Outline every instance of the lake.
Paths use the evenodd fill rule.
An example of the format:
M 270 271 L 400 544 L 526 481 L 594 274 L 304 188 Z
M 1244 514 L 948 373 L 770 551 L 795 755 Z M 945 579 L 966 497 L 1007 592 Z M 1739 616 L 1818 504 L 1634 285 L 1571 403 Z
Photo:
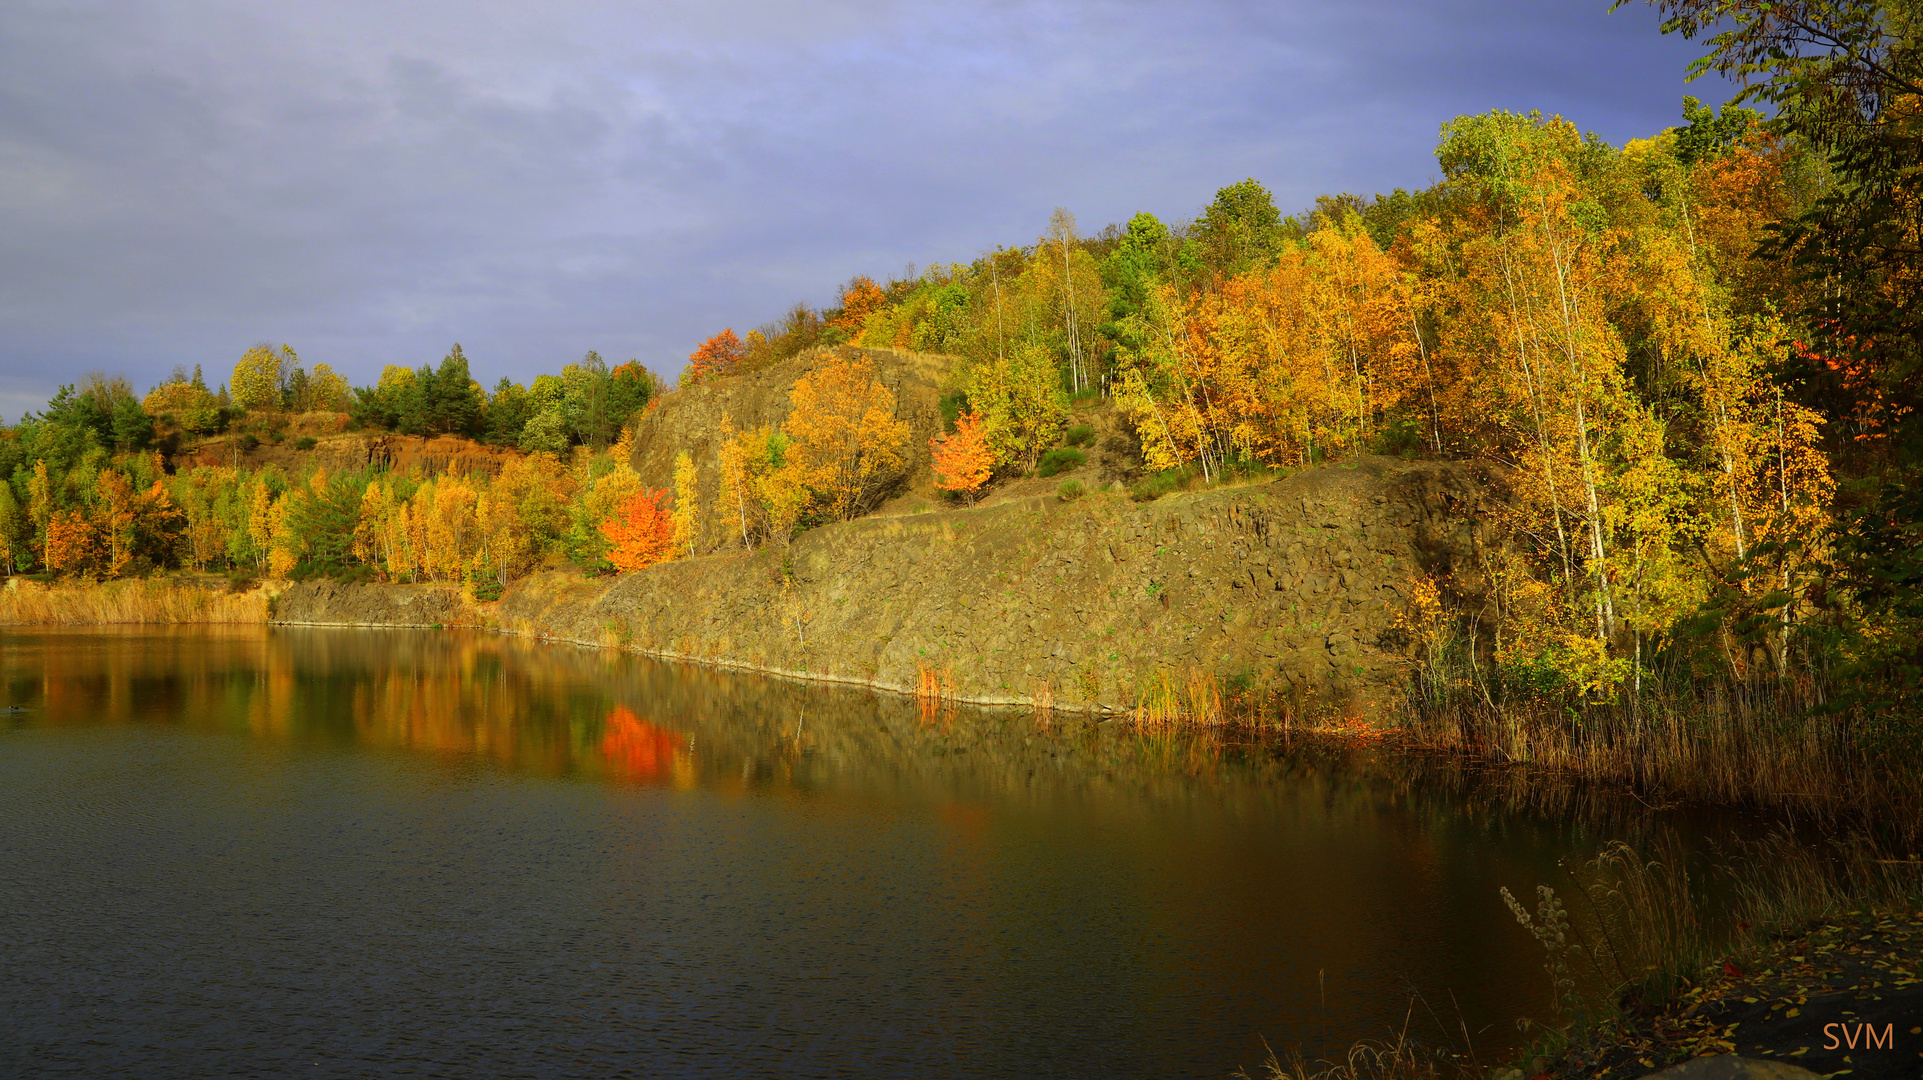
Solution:
M 1517 1043 L 1516 1018 L 1549 1010 L 1542 954 L 1497 898 L 1499 884 L 1524 897 L 1608 832 L 1590 814 L 1527 809 L 1482 794 L 1474 777 L 1345 754 L 1154 733 L 1073 716 L 926 708 L 894 696 L 705 670 L 619 654 L 473 633 L 253 628 L 0 632 L 0 757 L 0 1075 L 366 1076 L 1219 1077 L 1260 1061 L 1266 1043 L 1320 1057 L 1398 1029 L 1466 1028 L 1481 1051 Z

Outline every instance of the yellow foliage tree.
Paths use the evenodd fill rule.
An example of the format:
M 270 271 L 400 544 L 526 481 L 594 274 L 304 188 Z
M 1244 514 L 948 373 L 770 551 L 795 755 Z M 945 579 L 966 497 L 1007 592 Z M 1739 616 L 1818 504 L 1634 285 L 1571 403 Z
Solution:
M 1024 468 L 1033 469 L 1040 455 L 1056 440 L 1067 423 L 1068 405 L 1052 356 L 1038 345 L 1022 345 L 1004 357 L 978 363 L 971 374 L 968 389 L 969 402 L 985 417 L 985 437 L 999 465 L 1020 462 Z
M 236 364 L 229 384 L 230 394 L 235 404 L 247 409 L 275 407 L 279 405 L 287 374 L 298 364 L 298 358 L 290 346 L 284 345 L 277 351 L 266 342 L 251 347 Z
M 345 378 L 333 370 L 328 364 L 323 362 L 315 364 L 309 375 L 307 393 L 310 405 L 313 409 L 332 411 L 346 411 L 349 404 L 349 387 Z
M 691 556 L 695 554 L 700 526 L 699 477 L 690 454 L 685 450 L 677 453 L 674 470 L 674 508 L 671 517 L 674 543 Z
M 793 408 L 783 428 L 792 442 L 790 451 L 802 486 L 810 493 L 820 511 L 837 520 L 848 520 L 868 510 L 902 474 L 909 424 L 895 416 L 895 395 L 875 377 L 872 363 L 864 357 L 836 356 L 817 370 L 799 379 L 789 393 Z

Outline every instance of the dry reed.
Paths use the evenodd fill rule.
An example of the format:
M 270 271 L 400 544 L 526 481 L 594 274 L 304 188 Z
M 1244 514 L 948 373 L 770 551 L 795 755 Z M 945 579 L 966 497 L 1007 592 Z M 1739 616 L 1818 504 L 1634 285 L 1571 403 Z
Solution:
M 1047 727 L 1052 723 L 1054 703 L 1053 681 L 1042 679 L 1037 679 L 1032 697 L 1032 704 L 1035 720 L 1038 726 Z
M 1311 1066 L 1298 1054 L 1292 1052 L 1286 1062 L 1264 1043 L 1268 1054 L 1253 1078 L 1246 1070 L 1238 1069 L 1233 1075 L 1241 1080 L 1436 1080 L 1445 1075 L 1470 1075 L 1474 1070 L 1449 1054 L 1424 1045 L 1408 1037 L 1408 1016 L 1402 1028 L 1390 1039 L 1367 1039 L 1354 1042 L 1341 1062 L 1320 1061 Z
M 1135 724 L 1146 726 L 1170 726 L 1183 723 L 1206 726 L 1218 725 L 1224 722 L 1222 697 L 1216 677 L 1205 668 L 1189 667 L 1179 678 L 1166 669 L 1158 670 L 1155 675 L 1137 686 L 1137 703 L 1128 715 Z
M 924 660 L 918 660 L 915 697 L 921 717 L 924 722 L 935 719 L 938 714 L 952 711 L 960 696 L 959 688 L 951 666 L 944 666 L 938 669 Z
M 206 623 L 264 624 L 269 616 L 270 595 L 263 587 L 236 594 L 191 583 L 163 580 L 125 580 L 94 583 L 65 583 L 53 586 L 38 586 L 15 579 L 0 593 L 0 625 L 84 626 L 89 625 L 160 625 Z

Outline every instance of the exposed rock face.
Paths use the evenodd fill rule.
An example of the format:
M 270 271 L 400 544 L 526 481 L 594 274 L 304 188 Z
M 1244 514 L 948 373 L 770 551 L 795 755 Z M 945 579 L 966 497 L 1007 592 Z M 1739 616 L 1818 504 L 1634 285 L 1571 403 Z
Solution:
M 458 625 L 478 625 L 478 617 L 456 586 L 446 584 L 394 585 L 351 584 L 322 579 L 289 585 L 274 602 L 271 622 L 301 625 L 332 625 L 386 627 L 434 627 Z
M 1146 689 L 1202 671 L 1222 680 L 1309 693 L 1327 704 L 1382 705 L 1400 694 L 1407 650 L 1399 624 L 1412 580 L 1424 573 L 1456 573 L 1459 584 L 1478 561 L 1489 485 L 1471 466 L 1374 458 L 1346 467 L 1313 470 L 1266 485 L 1173 496 L 1145 505 L 1106 495 L 1065 503 L 1053 498 L 972 510 L 865 519 L 804 532 L 789 548 L 680 560 L 614 578 L 588 579 L 561 573 L 537 575 L 514 585 L 500 602 L 466 612 L 453 588 L 301 584 L 281 598 L 276 619 L 291 622 L 414 625 L 478 622 L 514 632 L 640 650 L 717 664 L 912 690 L 923 667 L 947 675 L 961 698 L 1015 704 L 1046 691 L 1060 708 L 1132 708 Z
M 675 455 L 686 450 L 697 465 L 704 523 L 718 520 L 713 504 L 721 488 L 718 459 L 723 416 L 739 431 L 765 425 L 779 428 L 792 410 L 788 392 L 798 379 L 825 366 L 834 355 L 871 359 L 877 377 L 895 396 L 895 416 L 908 422 L 911 429 L 905 455 L 910 467 L 902 486 L 925 487 L 930 476 L 927 447 L 931 438 L 941 429 L 940 402 L 942 379 L 954 358 L 873 348 L 843 348 L 830 352 L 809 353 L 743 376 L 719 379 L 667 395 L 637 423 L 631 464 L 648 487 L 672 489 Z

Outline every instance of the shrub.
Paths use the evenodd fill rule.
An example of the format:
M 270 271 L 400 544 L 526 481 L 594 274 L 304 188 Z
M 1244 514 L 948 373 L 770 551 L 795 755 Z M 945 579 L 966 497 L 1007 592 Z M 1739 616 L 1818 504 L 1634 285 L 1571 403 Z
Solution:
M 1167 494 L 1186 489 L 1195 477 L 1194 466 L 1184 466 L 1148 474 L 1129 486 L 1130 494 L 1134 501 L 1141 502 L 1151 501 Z
M 257 436 L 250 432 L 241 435 L 238 441 L 239 449 L 243 452 L 251 453 L 259 447 L 260 441 Z
M 941 395 L 939 406 L 943 423 L 942 431 L 951 433 L 955 431 L 959 418 L 969 410 L 965 392 L 958 390 Z
M 1048 477 L 1077 468 L 1085 463 L 1087 457 L 1081 450 L 1073 448 L 1057 448 L 1044 454 L 1038 466 L 1037 476 Z
M 1083 496 L 1086 490 L 1083 484 L 1075 479 L 1064 482 L 1058 490 L 1062 501 L 1073 501 Z
M 475 583 L 473 587 L 473 596 L 477 601 L 488 602 L 499 600 L 503 593 L 504 589 L 501 583 L 496 579 L 489 579 Z
M 275 430 L 270 432 L 269 436 L 269 440 L 277 446 L 284 440 L 285 436 L 284 431 Z
M 1066 445 L 1072 447 L 1086 447 L 1092 445 L 1095 439 L 1095 431 L 1091 424 L 1078 424 L 1068 429 L 1064 437 Z
M 305 451 L 314 449 L 317 445 L 317 439 L 312 436 L 303 436 L 296 441 L 295 446 L 297 450 Z
M 1392 421 L 1372 440 L 1376 452 L 1405 459 L 1413 459 L 1426 449 L 1426 432 L 1419 422 L 1411 418 L 1403 417 Z

